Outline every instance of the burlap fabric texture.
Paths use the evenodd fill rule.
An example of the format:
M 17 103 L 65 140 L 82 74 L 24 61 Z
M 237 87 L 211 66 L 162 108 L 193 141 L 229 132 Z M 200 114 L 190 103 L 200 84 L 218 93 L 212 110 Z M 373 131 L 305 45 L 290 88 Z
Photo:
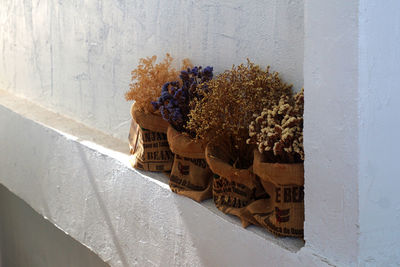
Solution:
M 195 140 L 177 131 L 171 126 L 168 127 L 167 136 L 171 150 L 174 154 L 174 161 L 171 172 L 169 185 L 172 191 L 178 194 L 183 195 L 199 202 L 212 197 L 212 179 L 213 175 L 205 159 L 205 145 L 201 142 Z
M 206 159 L 211 169 L 215 174 L 213 182 L 213 197 L 216 207 L 224 213 L 234 215 L 240 218 L 243 226 L 246 227 L 250 224 L 258 224 L 252 215 L 246 212 L 246 207 L 254 201 L 258 199 L 263 199 L 268 197 L 253 173 L 251 168 L 247 169 L 238 169 L 229 164 L 231 160 L 231 156 L 228 150 L 226 150 L 224 144 L 209 143 L 206 148 Z
M 262 155 L 257 149 L 254 153 L 253 172 L 258 176 L 266 192 L 270 195 L 270 199 L 259 200 L 254 202 L 248 206 L 246 212 L 252 215 L 259 225 L 266 228 L 276 235 L 282 236 L 303 237 L 304 211 L 304 163 L 294 164 L 270 163 L 264 162 Z
M 134 103 L 131 108 L 132 121 L 129 134 L 130 158 L 131 165 L 135 168 L 148 171 L 158 171 L 156 172 L 170 171 L 172 166 L 174 157 L 169 147 L 167 136 L 168 122 L 166 121 L 159 115 L 148 113 L 137 109 Z

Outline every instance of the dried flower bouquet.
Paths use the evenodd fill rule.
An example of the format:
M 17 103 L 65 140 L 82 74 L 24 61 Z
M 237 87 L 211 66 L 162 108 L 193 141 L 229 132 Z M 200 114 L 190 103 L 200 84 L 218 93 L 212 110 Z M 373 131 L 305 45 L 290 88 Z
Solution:
M 167 132 L 168 141 L 170 145 L 171 151 L 175 154 L 174 161 L 171 172 L 169 185 L 173 192 L 189 197 L 199 202 L 212 197 L 212 173 L 205 160 L 205 143 L 198 140 L 194 140 L 185 127 L 188 120 L 188 116 L 191 107 L 189 102 L 202 97 L 199 93 L 207 90 L 207 82 L 213 78 L 213 68 L 208 66 L 204 68 L 200 67 L 189 68 L 181 72 L 179 81 L 171 81 L 163 85 L 161 95 L 157 102 L 152 102 L 155 109 L 159 109 L 162 116 L 170 125 Z
M 270 196 L 270 198 L 256 201 L 249 205 L 246 210 L 247 214 L 251 214 L 256 223 L 277 235 L 284 236 L 303 237 L 304 210 L 304 172 L 303 125 L 304 97 L 304 89 L 293 96 L 293 94 L 281 96 L 279 102 L 268 108 L 264 108 L 262 112 L 254 115 L 254 119 L 249 126 L 249 139 L 246 141 L 257 146 L 254 152 L 253 172 L 258 176 L 263 187 Z
M 256 144 L 259 151 L 265 157 L 267 162 L 292 163 L 300 163 L 304 161 L 303 136 L 303 123 L 304 101 L 304 89 L 293 96 L 285 94 L 281 96 L 279 102 L 274 105 L 270 108 L 265 107 L 260 114 L 254 114 L 254 120 L 250 123 L 249 132 L 250 137 L 247 141 L 248 144 Z
M 264 107 L 270 108 L 279 102 L 281 95 L 290 95 L 291 86 L 282 82 L 277 72 L 270 72 L 270 68 L 263 69 L 248 60 L 247 64 L 242 64 L 224 72 L 208 83 L 208 90 L 199 90 L 199 94 L 203 97 L 194 100 L 192 103 L 193 107 L 189 115 L 189 121 L 186 127 L 189 131 L 195 133 L 196 138 L 214 141 L 221 138 L 230 145 L 229 149 L 232 156 L 232 164 L 238 168 L 248 168 L 251 164 L 251 148 L 246 143 L 249 131 L 249 126 L 253 118 L 253 114 L 261 112 Z
M 160 96 L 162 85 L 169 80 L 178 78 L 178 72 L 171 66 L 173 58 L 167 53 L 165 58 L 162 62 L 155 64 L 157 57 L 145 58 L 140 59 L 139 65 L 132 72 L 132 81 L 130 85 L 130 89 L 125 96 L 127 100 L 136 100 L 132 106 L 131 111 L 132 118 L 131 127 L 129 135 L 130 151 L 132 155 L 130 159 L 132 166 L 136 168 L 151 171 L 170 171 L 173 163 L 173 155 L 169 147 L 167 140 L 167 135 L 168 123 L 162 119 L 161 115 L 155 111 L 151 103 Z M 190 63 L 187 59 L 183 61 L 184 68 L 189 67 Z
M 172 81 L 165 83 L 162 87 L 161 95 L 157 101 L 153 101 L 152 104 L 157 111 L 159 109 L 163 118 L 168 121 L 173 128 L 180 132 L 186 132 L 187 130 L 186 125 L 188 121 L 188 115 L 190 111 L 190 102 L 196 99 L 200 99 L 202 91 L 207 91 L 207 87 L 206 83 L 213 78 L 213 67 L 208 66 L 203 69 L 200 65 L 193 68 L 187 68 L 187 70 L 182 70 L 179 77 L 181 81 Z
M 179 71 L 172 67 L 173 58 L 167 53 L 163 61 L 156 64 L 157 56 L 155 56 L 140 59 L 137 68 L 131 72 L 131 77 L 130 90 L 125 95 L 126 100 L 134 100 L 138 109 L 148 113 L 154 113 L 155 111 L 151 103 L 153 101 L 154 101 L 160 96 L 162 87 L 166 82 L 178 79 L 179 75 Z M 187 59 L 182 60 L 182 69 L 185 69 L 191 66 L 191 62 Z

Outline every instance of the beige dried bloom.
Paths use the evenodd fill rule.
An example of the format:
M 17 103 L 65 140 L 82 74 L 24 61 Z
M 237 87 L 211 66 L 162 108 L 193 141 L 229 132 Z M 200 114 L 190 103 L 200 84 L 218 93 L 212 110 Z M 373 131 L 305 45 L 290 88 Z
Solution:
M 289 94 L 291 90 L 291 86 L 282 82 L 277 72 L 270 72 L 270 68 L 263 69 L 248 60 L 247 64 L 242 64 L 222 73 L 208 83 L 208 91 L 202 92 L 203 98 L 194 100 L 191 104 L 192 109 L 189 115 L 189 121 L 187 125 L 188 130 L 195 133 L 197 138 L 203 139 L 207 141 L 214 141 L 217 139 L 222 139 L 231 145 L 232 160 L 237 163 L 237 166 L 244 168 L 251 164 L 251 148 L 245 143 L 249 135 L 249 128 L 250 122 L 254 119 L 253 114 L 259 114 L 264 107 L 271 108 L 275 103 L 279 102 L 280 96 Z
M 301 91 L 293 96 L 291 95 L 282 95 L 278 103 L 271 108 L 264 108 L 262 112 L 250 123 L 249 130 L 249 134 L 250 138 L 247 141 L 248 144 L 256 144 L 260 153 L 264 154 L 268 160 L 272 162 L 291 163 L 298 163 L 304 161 L 303 134 L 304 91 L 303 88 Z
M 151 103 L 152 101 L 156 101 L 160 95 L 163 84 L 169 81 L 174 81 L 178 79 L 179 75 L 179 71 L 172 67 L 173 58 L 167 53 L 163 61 L 156 64 L 157 56 L 142 58 L 139 61 L 139 65 L 131 73 L 131 77 L 130 90 L 125 95 L 126 100 L 135 100 L 136 107 L 147 113 L 154 113 L 155 111 Z M 182 62 L 182 70 L 192 66 L 189 59 L 184 59 Z

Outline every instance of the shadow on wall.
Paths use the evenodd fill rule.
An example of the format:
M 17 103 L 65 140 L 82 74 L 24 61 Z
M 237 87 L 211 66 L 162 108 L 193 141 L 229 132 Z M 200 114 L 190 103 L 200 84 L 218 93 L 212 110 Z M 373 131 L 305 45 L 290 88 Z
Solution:
M 110 266 L 104 262 L 95 254 L 87 248 L 57 228 L 52 224 L 37 213 L 22 200 L 17 197 L 2 185 L 0 186 L 0 266 L 57 266 L 61 267 L 65 266 L 88 267 L 92 266 L 101 267 Z
M 85 166 L 87 172 L 87 176 L 92 187 L 95 196 L 101 210 L 106 223 L 113 242 L 119 257 L 123 266 L 129 266 L 128 263 L 127 258 L 121 246 L 112 223 L 111 218 L 103 199 L 102 198 L 94 176 L 87 158 L 83 150 L 79 144 L 77 144 L 77 148 L 79 152 L 81 160 Z

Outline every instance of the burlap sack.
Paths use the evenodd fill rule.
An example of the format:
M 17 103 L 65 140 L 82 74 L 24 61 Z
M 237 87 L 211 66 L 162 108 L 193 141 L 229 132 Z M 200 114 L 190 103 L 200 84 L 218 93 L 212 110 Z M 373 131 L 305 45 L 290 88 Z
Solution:
M 230 155 L 228 151 L 224 149 L 225 145 L 218 145 L 209 143 L 206 148 L 206 159 L 211 169 L 215 174 L 213 184 L 213 197 L 216 207 L 224 213 L 234 215 L 240 218 L 243 226 L 246 227 L 250 224 L 258 224 L 250 214 L 246 213 L 246 207 L 255 200 L 268 198 L 260 183 L 250 169 L 238 169 L 229 164 L 230 160 Z
M 303 237 L 304 211 L 304 163 L 298 164 L 264 163 L 260 153 L 256 149 L 254 153 L 253 172 L 259 177 L 264 188 L 271 198 L 269 199 L 255 201 L 247 207 L 247 212 L 252 215 L 259 225 L 266 228 L 273 233 L 280 236 L 284 236 Z
M 210 169 L 205 159 L 205 146 L 203 143 L 197 142 L 187 136 L 180 133 L 170 126 L 168 127 L 167 136 L 171 150 L 175 155 L 174 161 L 171 172 L 169 185 L 172 191 L 178 194 L 186 196 L 194 200 L 199 202 L 212 197 L 212 178 L 213 174 Z
M 129 135 L 130 154 L 132 155 L 130 158 L 131 165 L 135 168 L 148 171 L 156 171 L 161 172 L 166 171 L 170 171 L 173 163 L 173 155 L 168 144 L 166 132 L 169 124 L 160 116 L 144 112 L 136 108 L 133 103 L 131 110 L 132 120 Z

